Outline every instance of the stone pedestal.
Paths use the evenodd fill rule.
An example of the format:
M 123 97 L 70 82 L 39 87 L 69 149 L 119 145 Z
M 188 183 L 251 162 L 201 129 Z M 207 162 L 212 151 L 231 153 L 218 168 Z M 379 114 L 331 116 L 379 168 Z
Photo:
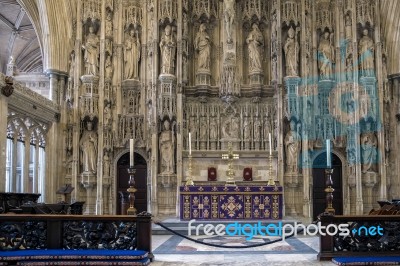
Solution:
M 95 174 L 91 172 L 83 172 L 81 175 L 81 183 L 84 187 L 86 190 L 86 198 L 84 214 L 94 214 L 96 210 L 96 192 L 97 178 L 96 174 Z
M 210 71 L 206 70 L 198 70 L 196 74 L 196 86 L 202 85 L 209 86 L 211 85 L 211 75 Z
M 99 77 L 91 75 L 84 75 L 80 78 L 83 84 L 81 88 L 81 95 L 79 101 L 79 110 L 81 119 L 88 117 L 91 119 L 98 116 L 99 112 L 98 108 L 99 96 L 98 86 L 99 82 Z
M 256 85 L 256 86 L 258 85 L 262 85 L 263 83 L 263 76 L 262 72 L 252 72 L 250 73 L 249 74 L 249 84 L 253 86 Z
M 287 197 L 285 201 L 286 203 L 285 208 L 286 206 L 286 214 L 290 215 L 291 216 L 297 216 L 296 208 L 296 204 L 297 200 L 295 196 L 296 189 L 298 188 L 299 173 L 286 173 L 284 176 L 284 181 L 285 185 L 288 189 L 288 193 L 285 193 Z
M 259 142 L 261 141 L 255 141 L 254 146 L 254 150 L 260 150 L 261 143 Z
M 158 182 L 157 196 L 158 214 L 165 215 L 170 215 L 176 213 L 176 203 L 177 189 L 176 191 L 177 184 L 176 182 L 177 178 L 176 174 L 158 174 Z
M 215 140 L 216 141 L 212 141 L 214 140 L 210 141 L 210 150 L 217 150 L 217 141 Z
M 243 146 L 244 150 L 250 150 L 251 148 L 251 142 L 249 141 L 244 141 L 244 148 Z
M 364 199 L 364 213 L 368 214 L 371 209 L 372 211 L 373 206 L 373 189 L 377 182 L 377 173 L 373 172 L 367 172 L 362 174 L 362 181 L 364 188 L 364 195 L 363 193 Z
M 200 143 L 200 150 L 207 150 L 207 141 L 205 140 L 201 140 Z

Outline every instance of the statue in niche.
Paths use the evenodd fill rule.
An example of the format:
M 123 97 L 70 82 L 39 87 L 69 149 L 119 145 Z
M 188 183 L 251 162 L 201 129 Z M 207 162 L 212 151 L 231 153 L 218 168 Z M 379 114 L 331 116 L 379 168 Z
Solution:
M 105 62 L 105 79 L 107 79 L 111 80 L 112 78 L 113 69 L 111 60 L 111 56 L 109 55 L 107 55 Z
M 73 81 L 74 77 L 75 61 L 75 55 L 73 51 L 70 55 L 69 66 L 69 80 L 72 81 Z
M 293 120 L 291 121 L 290 122 L 290 130 L 286 135 L 284 140 L 286 155 L 287 173 L 291 173 L 296 174 L 298 173 L 298 164 L 299 156 L 300 142 L 300 138 L 295 128 L 296 124 Z
M 206 31 L 206 24 L 202 23 L 199 28 L 199 30 L 196 36 L 194 44 L 195 50 L 199 51 L 198 52 L 198 59 L 197 66 L 198 70 L 205 70 L 209 71 L 210 69 L 210 51 L 211 47 L 210 42 L 210 38 Z
M 261 72 L 262 70 L 262 52 L 264 45 L 264 39 L 262 34 L 258 27 L 258 25 L 254 23 L 252 26 L 252 30 L 249 34 L 246 40 L 247 45 L 248 43 L 249 63 L 249 72 Z
M 182 14 L 182 21 L 183 19 L 182 26 L 182 34 L 183 36 L 187 36 L 188 34 L 188 26 L 187 22 L 188 23 L 187 15 L 184 11 Z
M 299 58 L 298 59 L 299 50 L 299 44 L 296 38 L 295 31 L 292 26 L 288 32 L 288 36 L 285 43 L 284 48 L 286 63 L 286 75 L 289 76 L 298 76 L 298 64 Z
M 161 173 L 166 174 L 173 174 L 174 172 L 174 144 L 175 144 L 173 132 L 170 129 L 170 124 L 168 120 L 164 120 L 164 130 L 161 132 L 159 140 L 160 161 L 161 163 Z
M 111 10 L 108 10 L 107 12 L 105 24 L 105 35 L 108 36 L 113 36 L 113 25 L 112 18 L 113 20 L 112 15 L 113 15 Z
M 109 125 L 111 122 L 112 115 L 111 112 L 111 103 L 109 102 L 107 102 L 104 108 L 104 125 Z
M 224 0 L 225 10 L 224 9 L 225 27 L 227 35 L 227 43 L 231 43 L 233 42 L 232 37 L 232 26 L 234 21 L 235 15 L 235 10 L 234 8 L 235 0 Z
M 320 79 L 323 80 L 328 80 L 332 78 L 333 71 L 334 53 L 334 48 L 331 42 L 330 38 L 331 34 L 330 33 L 326 31 L 323 35 L 320 41 L 318 48 L 318 63 L 320 74 Z
M 208 134 L 207 127 L 207 122 L 206 118 L 202 118 L 204 119 L 201 119 L 200 126 L 200 140 L 207 140 L 207 135 L 208 137 L 207 132 Z
M 210 139 L 212 140 L 216 140 L 217 138 L 217 127 L 216 118 L 211 118 L 210 123 Z
M 165 28 L 164 34 L 161 39 L 159 46 L 160 46 L 161 54 L 161 74 L 174 74 L 174 69 L 176 48 L 177 46 L 176 39 L 172 31 L 172 27 L 168 24 Z
M 86 173 L 96 173 L 97 169 L 97 143 L 98 139 L 97 134 L 93 129 L 93 122 L 91 121 L 87 121 L 86 125 L 86 129 L 83 134 L 80 141 L 79 146 L 80 144 L 80 153 L 81 163 L 83 168 L 83 172 Z
M 250 123 L 247 118 L 246 118 L 243 125 L 243 140 L 248 141 L 250 140 L 250 127 L 251 127 Z
M 136 31 L 132 29 L 129 31 L 129 35 L 125 41 L 124 52 L 124 79 L 138 79 L 139 70 L 140 50 L 141 47 L 139 38 L 137 30 Z
M 261 124 L 259 120 L 257 119 L 254 123 L 254 139 L 255 141 L 259 141 L 261 139 L 260 132 L 261 134 L 260 130 Z
M 348 40 L 350 40 L 352 36 L 352 22 L 351 18 L 349 14 L 346 14 L 345 19 L 345 38 Z
M 108 152 L 105 152 L 103 158 L 103 176 L 110 176 L 110 159 L 108 155 Z
M 88 35 L 86 37 L 86 41 L 84 47 L 83 45 L 84 53 L 84 57 L 86 73 L 88 75 L 98 75 L 99 63 L 98 57 L 99 53 L 99 43 L 100 45 L 99 37 L 94 33 L 94 29 L 93 26 L 90 26 Z
M 353 81 L 353 68 L 352 57 L 350 56 L 349 55 L 346 59 L 346 80 L 349 81 Z
M 376 136 L 375 135 L 373 131 L 372 133 L 370 121 L 366 124 L 366 128 L 365 132 L 361 134 L 361 139 L 360 137 L 361 142 L 362 164 L 362 172 L 364 173 L 371 172 L 375 172 L 375 167 L 374 167 L 377 162 L 377 145 L 378 145 Z
M 359 44 L 359 52 L 361 76 L 366 77 L 371 77 L 373 76 L 374 66 L 374 43 L 370 37 L 368 35 L 368 29 L 364 29 L 363 32 L 363 37 L 360 39 Z
M 276 80 L 278 79 L 277 68 L 277 57 L 275 56 L 273 56 L 272 61 L 271 67 L 272 75 L 272 80 Z
M 271 37 L 272 41 L 276 41 L 277 39 L 277 17 L 276 13 L 273 13 L 272 17 L 271 28 Z
M 232 117 L 233 118 L 227 118 L 224 122 L 222 126 L 222 137 L 225 138 L 238 138 L 239 128 L 238 124 L 237 119 Z
M 264 134 L 264 141 L 267 142 L 269 141 L 269 136 L 270 132 L 272 135 L 271 129 L 271 125 L 269 119 L 269 117 L 267 116 L 265 116 L 264 121 L 263 136 Z M 266 147 L 268 147 L 268 143 L 266 143 Z

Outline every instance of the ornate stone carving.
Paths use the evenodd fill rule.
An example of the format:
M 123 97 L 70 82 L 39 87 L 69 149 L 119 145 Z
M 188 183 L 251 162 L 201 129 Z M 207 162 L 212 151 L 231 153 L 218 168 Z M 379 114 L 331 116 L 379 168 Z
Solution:
M 196 37 L 194 43 L 195 50 L 198 51 L 197 70 L 201 72 L 204 71 L 210 71 L 210 57 L 211 51 L 210 38 L 206 31 L 206 24 L 202 23 L 199 28 L 199 30 L 196 35 Z
M 159 19 L 161 23 L 165 23 L 163 22 L 167 21 L 170 23 L 177 19 L 177 9 L 178 11 L 177 5 L 177 1 L 175 0 L 161 0 L 157 3 L 159 3 Z
M 208 19 L 211 19 L 211 17 L 218 17 L 218 13 L 217 9 L 218 5 L 218 1 L 212 0 L 194 0 L 192 5 L 193 9 L 192 11 L 193 17 L 198 18 L 204 16 Z
M 300 49 L 298 40 L 297 39 L 297 32 L 301 29 L 297 28 L 296 27 L 296 31 L 295 31 L 292 26 L 288 31 L 288 36 L 285 43 L 284 48 L 285 55 L 286 61 L 286 76 L 298 76 L 298 71 L 299 53 Z
M 374 132 L 371 131 L 371 123 L 367 121 L 366 125 L 365 132 L 361 134 L 360 140 L 361 144 L 362 166 L 362 172 L 365 173 L 372 172 L 376 172 L 377 156 L 378 143 Z
M 300 147 L 300 137 L 296 130 L 296 122 L 292 120 L 291 122 L 290 120 L 290 130 L 286 135 L 284 141 L 285 146 L 286 164 L 286 172 L 284 173 L 291 174 L 297 174 L 298 172 L 299 163 Z
M 331 41 L 333 33 L 331 34 L 327 31 L 325 31 L 321 37 L 320 42 L 318 48 L 318 63 L 320 78 L 322 80 L 328 80 L 332 79 L 333 71 L 333 67 L 335 56 L 334 51 L 335 53 L 334 48 Z
M 235 0 L 224 0 L 224 18 L 226 34 L 227 38 L 226 39 L 228 44 L 233 42 L 232 35 L 233 25 L 235 17 Z
M 373 40 L 367 35 L 369 34 L 368 29 L 364 28 L 362 32 L 363 36 L 360 40 L 358 46 L 360 62 L 360 68 L 361 76 L 366 77 L 371 77 L 375 76 L 374 65 L 374 44 Z
M 248 44 L 249 62 L 249 73 L 258 73 L 262 72 L 262 62 L 263 58 L 262 57 L 264 45 L 264 38 L 261 32 L 258 27 L 258 25 L 254 23 L 252 26 L 252 30 L 249 34 L 246 39 L 246 43 Z

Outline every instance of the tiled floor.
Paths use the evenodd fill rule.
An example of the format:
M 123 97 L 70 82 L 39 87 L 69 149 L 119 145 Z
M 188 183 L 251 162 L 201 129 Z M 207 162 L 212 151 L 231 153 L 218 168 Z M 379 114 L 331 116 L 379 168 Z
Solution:
M 317 253 L 319 246 L 318 237 L 305 237 L 303 236 L 289 239 L 260 247 L 233 249 L 212 247 L 193 242 L 178 236 L 166 235 L 153 235 L 153 248 L 155 259 L 151 265 L 165 266 L 180 265 L 205 265 L 223 265 L 244 266 L 273 265 L 335 265 L 330 262 L 319 262 L 317 259 Z M 265 243 L 273 238 L 266 239 L 258 238 L 249 243 L 240 237 L 214 237 L 205 241 L 211 243 L 230 245 L 234 242 L 236 246 L 253 245 L 259 243 Z M 195 237 L 199 240 L 204 240 L 204 237 Z

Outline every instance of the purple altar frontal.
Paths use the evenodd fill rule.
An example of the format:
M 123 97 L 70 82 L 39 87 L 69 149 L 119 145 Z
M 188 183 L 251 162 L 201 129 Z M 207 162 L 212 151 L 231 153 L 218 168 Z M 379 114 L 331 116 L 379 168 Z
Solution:
M 253 220 L 267 219 L 278 220 L 282 219 L 283 190 L 281 186 L 208 186 L 180 186 L 180 220 L 189 220 L 193 219 L 200 220 L 235 220 L 239 219 L 248 220 Z

